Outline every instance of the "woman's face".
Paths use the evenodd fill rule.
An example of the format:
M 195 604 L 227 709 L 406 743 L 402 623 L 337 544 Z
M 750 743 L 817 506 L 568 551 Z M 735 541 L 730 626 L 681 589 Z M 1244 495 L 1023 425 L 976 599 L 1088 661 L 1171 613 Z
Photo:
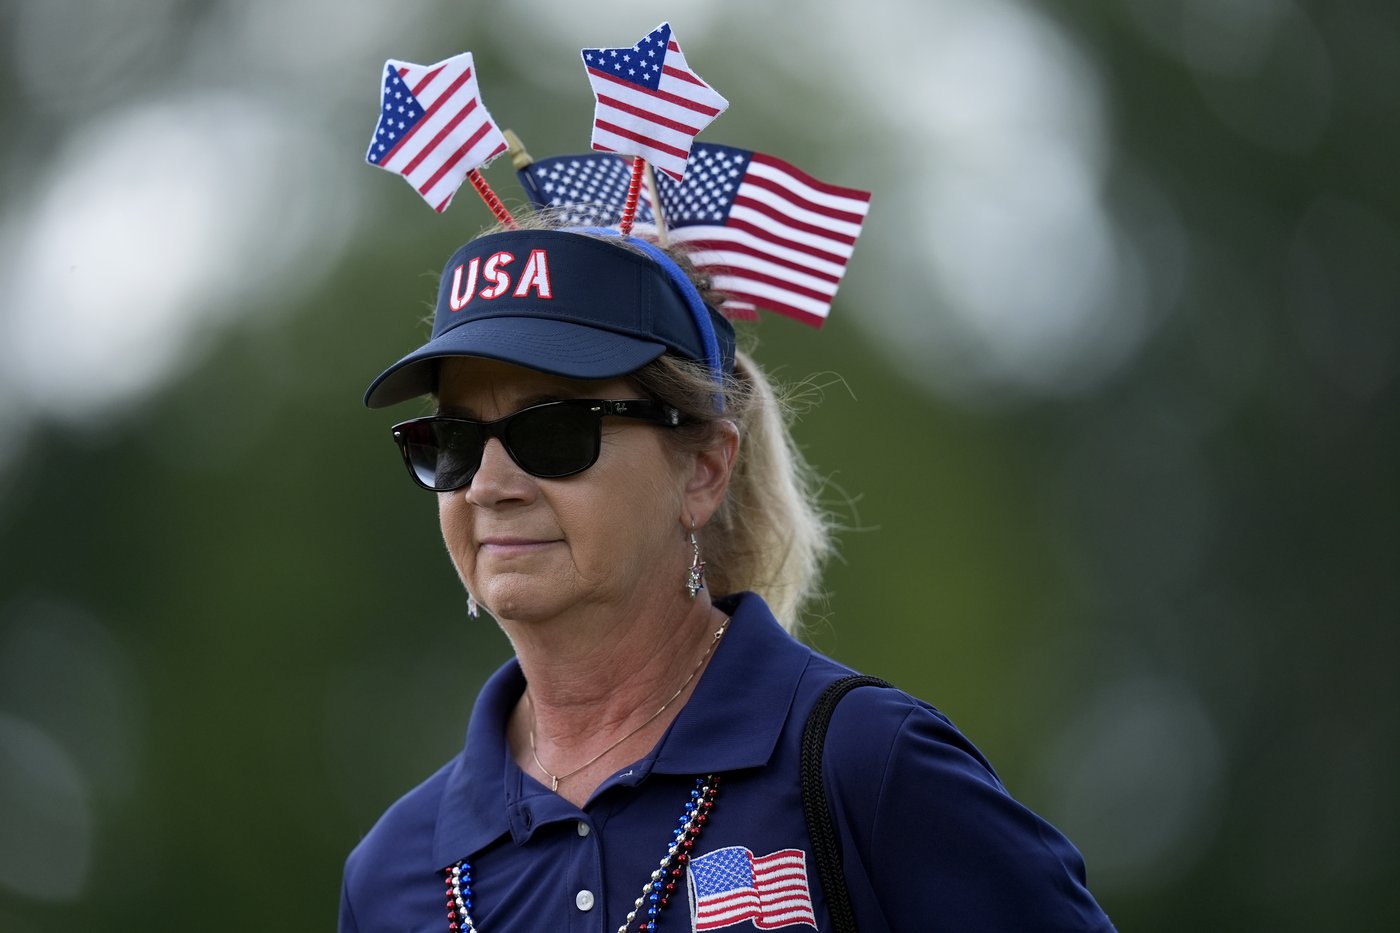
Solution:
M 665 428 L 629 419 L 604 418 L 599 460 L 583 473 L 559 479 L 539 479 L 520 469 L 495 437 L 487 442 L 479 469 L 468 487 L 439 495 L 440 522 L 447 548 L 467 589 L 498 618 L 522 621 L 545 619 L 574 608 L 607 607 L 621 614 L 664 586 L 679 592 L 689 554 L 682 517 L 686 507 L 684 471 L 666 445 Z M 641 395 L 627 380 L 579 381 L 491 360 L 448 358 L 440 368 L 438 397 L 440 413 L 490 421 L 542 402 L 571 398 L 633 399 Z

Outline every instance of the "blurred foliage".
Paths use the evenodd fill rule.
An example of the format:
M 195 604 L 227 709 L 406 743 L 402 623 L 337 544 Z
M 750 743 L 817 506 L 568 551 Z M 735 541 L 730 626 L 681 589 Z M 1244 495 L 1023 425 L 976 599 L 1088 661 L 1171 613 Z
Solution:
M 1397 804 L 1387 776 L 1397 769 L 1397 381 L 1400 359 L 1397 9 L 1258 0 L 1219 9 L 1280 8 L 1310 24 L 1302 47 L 1282 43 L 1247 73 L 1233 68 L 1228 34 L 1194 67 L 1164 46 L 1160 24 L 1204 9 L 1203 2 L 1041 5 L 1038 9 L 1094 69 L 1106 103 L 1110 147 L 1101 196 L 1111 214 L 1133 215 L 1144 179 L 1173 205 L 1190 245 L 1173 297 L 1142 347 L 1116 371 L 1075 393 L 975 401 L 936 394 L 892 363 L 858 318 L 876 279 L 916 292 L 918 257 L 859 251 L 830 323 L 819 334 L 778 318 L 761 323 L 759 358 L 782 378 L 825 386 L 796 429 L 848 531 L 807 634 L 823 650 L 938 703 L 983 747 L 1012 791 L 1081 844 L 1095 890 L 1122 930 L 1390 928 L 1400 919 Z M 463 594 L 438 541 L 433 500 L 407 483 L 386 434 L 393 416 L 359 407 L 365 383 L 415 339 L 441 258 L 489 216 L 465 194 L 445 217 L 432 217 L 401 181 L 350 171 L 363 210 L 329 276 L 283 306 L 248 314 L 142 405 L 102 420 L 33 420 L 0 473 L 0 801 L 14 810 L 0 814 L 0 931 L 331 928 L 343 856 L 388 803 L 456 751 L 477 686 L 510 652 L 494 625 L 465 618 Z M 364 42 L 363 55 L 327 64 L 326 84 L 297 88 L 303 110 L 349 162 L 370 130 L 372 97 L 346 104 L 345 81 L 368 89 L 385 56 L 431 62 L 469 46 L 493 84 L 487 101 L 539 156 L 583 148 L 585 82 L 556 95 L 533 64 L 561 53 L 494 4 L 440 4 L 433 34 Z M 789 155 L 819 176 L 876 190 L 873 226 L 900 218 L 900 174 L 938 163 L 938 151 L 863 156 L 862 136 L 885 126 L 856 108 L 832 124 L 818 120 L 829 63 L 756 60 L 718 31 L 686 42 L 687 57 L 734 101 L 719 138 Z M 20 204 L 43 154 L 94 114 L 5 96 L 3 199 Z M 158 3 L 172 50 L 207 48 L 228 6 Z M 184 52 L 120 71 L 120 94 L 134 98 L 168 82 Z M 291 17 L 292 40 L 316 47 L 315 16 Z M 503 162 L 487 172 L 501 192 L 516 190 Z M 19 4 L 0 12 L 7 36 L 22 17 Z M 638 35 L 658 17 L 639 11 Z

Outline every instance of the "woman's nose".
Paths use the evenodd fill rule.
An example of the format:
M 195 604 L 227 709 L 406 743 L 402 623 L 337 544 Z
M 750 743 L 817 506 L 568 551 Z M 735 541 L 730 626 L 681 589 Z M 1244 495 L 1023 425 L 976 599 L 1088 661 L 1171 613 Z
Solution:
M 518 466 L 508 453 L 499 438 L 489 438 L 484 446 L 480 465 L 467 490 L 467 499 L 474 504 L 486 506 L 498 504 L 503 501 L 527 499 L 534 487 L 533 478 Z

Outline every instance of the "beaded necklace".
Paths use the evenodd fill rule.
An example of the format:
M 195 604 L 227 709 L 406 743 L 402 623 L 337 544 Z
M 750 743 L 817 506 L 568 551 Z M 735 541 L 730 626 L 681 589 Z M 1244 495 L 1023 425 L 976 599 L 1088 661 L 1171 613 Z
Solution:
M 721 778 L 718 773 L 696 778 L 671 842 L 657 869 L 653 871 L 617 933 L 627 933 L 635 922 L 637 933 L 654 933 L 662 910 L 669 905 L 692 851 L 711 815 Z M 448 928 L 451 933 L 479 933 L 470 914 L 472 903 L 472 868 L 464 858 L 445 870 Z

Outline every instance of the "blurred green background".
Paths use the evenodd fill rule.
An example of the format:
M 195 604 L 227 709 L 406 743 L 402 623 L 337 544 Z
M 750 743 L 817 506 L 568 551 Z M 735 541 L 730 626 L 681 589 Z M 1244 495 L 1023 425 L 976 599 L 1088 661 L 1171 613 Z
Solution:
M 539 156 L 587 150 L 592 100 L 576 50 L 629 42 L 669 18 L 692 65 L 732 102 L 703 138 L 772 152 L 831 182 L 874 190 L 873 212 L 830 321 L 820 333 L 775 316 L 758 324 L 759 358 L 782 378 L 825 387 L 796 430 L 847 530 L 808 635 L 821 649 L 936 702 L 982 746 L 1014 793 L 1063 828 L 1086 853 L 1092 886 L 1122 930 L 1390 930 L 1400 923 L 1396 641 L 1400 612 L 1396 406 L 1400 351 L 1400 7 L 1277 0 L 1150 0 L 1065 4 L 1007 0 L 867 0 L 858 4 L 438 2 L 351 5 L 325 0 L 9 0 L 4 4 L 0 162 L 0 932 L 333 929 L 341 859 L 386 805 L 457 750 L 476 688 L 509 652 L 490 620 L 472 621 L 437 536 L 433 498 L 408 484 L 385 428 L 402 413 L 366 412 L 358 400 L 370 377 L 421 339 L 440 263 L 490 217 L 469 191 L 439 217 L 401 180 L 363 165 L 386 57 L 428 63 L 473 50 L 487 106 Z M 508 199 L 521 199 L 504 159 L 486 173 Z

